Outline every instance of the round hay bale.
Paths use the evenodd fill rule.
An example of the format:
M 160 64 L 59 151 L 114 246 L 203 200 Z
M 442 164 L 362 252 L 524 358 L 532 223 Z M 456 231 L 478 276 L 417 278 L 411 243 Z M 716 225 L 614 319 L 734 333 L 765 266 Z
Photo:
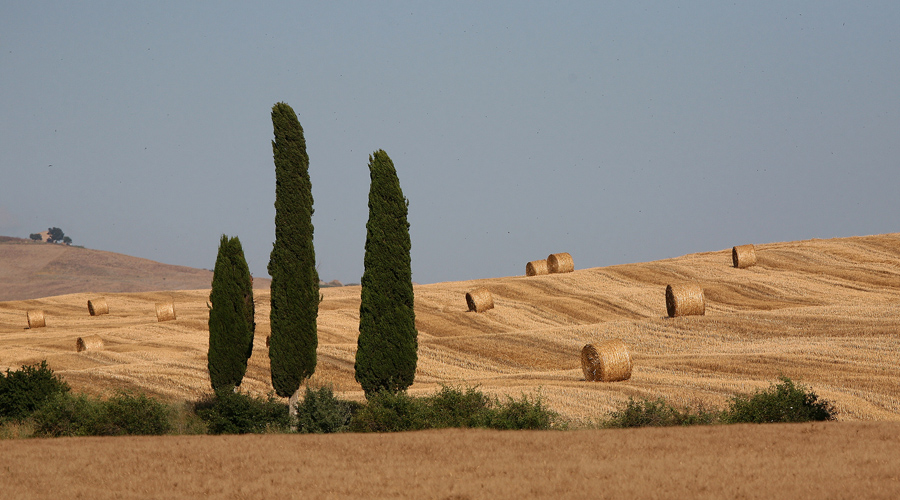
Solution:
M 76 351 L 81 352 L 87 350 L 98 350 L 103 349 L 104 345 L 103 340 L 99 336 L 95 335 L 89 335 L 91 336 L 79 337 L 76 342 Z
M 26 312 L 28 328 L 40 328 L 46 326 L 44 312 L 41 310 L 30 310 Z
M 748 244 L 748 245 L 735 246 L 732 251 L 733 267 L 741 269 L 751 267 L 757 263 L 757 259 L 754 245 Z
M 175 320 L 176 316 L 173 302 L 166 303 L 156 303 L 156 310 L 158 322 L 168 321 L 171 320 Z
M 574 263 L 572 257 L 569 253 L 558 253 L 549 255 L 547 259 L 547 264 L 549 273 L 565 273 L 574 271 Z
M 549 274 L 548 266 L 546 258 L 543 260 L 531 261 L 526 264 L 526 276 L 531 276 L 544 275 Z
M 594 381 L 611 382 L 628 380 L 631 376 L 633 364 L 628 347 L 621 339 L 609 339 L 594 345 L 589 343 L 583 347 L 581 355 L 582 367 L 586 381 Z
M 482 312 L 494 308 L 494 303 L 491 292 L 486 288 L 482 287 L 466 293 L 466 300 L 469 311 Z
M 705 315 L 705 300 L 703 291 L 699 284 L 693 283 L 686 284 L 668 285 L 666 289 L 666 305 L 668 316 L 671 317 L 695 315 Z
M 97 316 L 105 314 L 109 314 L 109 309 L 108 304 L 105 298 L 101 297 L 87 301 L 88 308 L 90 316 Z

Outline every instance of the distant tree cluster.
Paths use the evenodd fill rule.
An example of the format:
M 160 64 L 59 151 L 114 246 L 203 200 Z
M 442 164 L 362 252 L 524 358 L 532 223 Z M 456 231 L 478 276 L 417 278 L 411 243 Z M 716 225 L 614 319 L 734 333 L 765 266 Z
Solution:
M 62 243 L 68 245 L 72 244 L 72 239 L 64 234 L 64 233 L 59 227 L 53 227 L 47 229 L 47 238 L 46 242 L 51 243 Z M 31 240 L 38 241 L 42 241 L 44 238 L 42 233 L 33 233 L 29 235 Z

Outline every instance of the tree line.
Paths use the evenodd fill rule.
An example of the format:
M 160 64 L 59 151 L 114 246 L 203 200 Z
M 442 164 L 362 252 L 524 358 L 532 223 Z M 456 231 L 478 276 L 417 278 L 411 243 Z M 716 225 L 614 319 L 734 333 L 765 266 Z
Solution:
M 268 265 L 271 282 L 271 296 L 269 352 L 272 386 L 280 397 L 290 397 L 298 391 L 301 383 L 315 372 L 317 361 L 317 316 L 320 301 L 319 279 L 315 264 L 312 216 L 314 212 L 308 159 L 303 129 L 294 110 L 287 103 L 279 102 L 273 106 L 271 114 L 274 133 L 272 144 L 276 175 L 275 218 L 276 234 Z M 408 201 L 403 195 L 395 167 L 385 150 L 378 150 L 369 156 L 370 187 L 368 204 L 369 210 L 361 292 L 359 336 L 355 364 L 355 377 L 369 398 L 376 393 L 404 391 L 413 383 L 417 361 L 417 339 L 411 270 Z M 223 235 L 220 240 L 210 296 L 208 369 L 213 390 L 218 391 L 239 388 L 251 356 L 255 329 L 252 279 L 238 238 Z

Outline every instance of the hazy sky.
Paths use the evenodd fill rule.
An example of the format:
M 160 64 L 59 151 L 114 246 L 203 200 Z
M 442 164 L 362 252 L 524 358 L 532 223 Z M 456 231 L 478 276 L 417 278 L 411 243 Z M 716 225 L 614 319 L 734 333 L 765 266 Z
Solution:
M 413 279 L 422 283 L 524 274 L 525 264 L 556 252 L 571 252 L 577 269 L 653 260 L 753 243 L 900 232 L 900 1 L 877 2 L 809 1 L 687 2 L 458 2 L 3 2 L 0 11 L 0 235 L 24 237 L 57 225 L 78 244 L 186 266 L 213 268 L 220 235 L 240 236 L 253 275 L 264 277 L 275 232 L 271 107 L 281 100 L 293 106 L 305 131 L 315 200 L 314 237 L 320 277 L 357 283 L 362 273 L 369 178 L 368 155 L 383 148 L 394 161 L 410 209 Z

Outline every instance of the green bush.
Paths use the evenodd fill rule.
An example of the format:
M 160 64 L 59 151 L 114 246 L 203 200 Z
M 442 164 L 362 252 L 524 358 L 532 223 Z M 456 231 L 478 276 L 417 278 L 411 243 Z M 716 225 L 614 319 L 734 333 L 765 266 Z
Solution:
M 68 392 L 70 388 L 67 383 L 58 378 L 47 365 L 46 361 L 42 361 L 40 365 L 24 366 L 19 370 L 11 372 L 7 369 L 5 376 L 0 372 L 0 421 L 7 420 L 22 420 L 33 413 L 55 394 Z
M 631 399 L 623 406 L 612 412 L 607 420 L 601 423 L 601 427 L 612 428 L 665 426 L 707 425 L 711 424 L 801 422 L 833 420 L 835 411 L 830 402 L 820 400 L 814 392 L 802 386 L 797 386 L 789 378 L 781 377 L 781 383 L 749 396 L 743 395 L 734 397 L 729 408 L 721 412 L 705 410 L 702 406 L 695 409 L 680 410 L 667 403 L 664 399 L 635 401 Z
M 505 430 L 542 429 L 565 428 L 565 424 L 556 413 L 544 406 L 540 398 L 531 399 L 524 395 L 520 401 L 510 398 L 504 403 L 492 399 L 472 387 L 465 390 L 443 386 L 441 391 L 431 396 L 419 398 L 410 396 L 404 392 L 394 393 L 382 391 L 370 396 L 366 405 L 353 416 L 349 429 L 355 432 L 391 432 L 443 428 L 488 428 Z
M 506 430 L 538 430 L 563 429 L 567 427 L 557 413 L 544 406 L 540 397 L 532 399 L 524 394 L 519 401 L 509 397 L 506 402 L 498 405 L 495 411 L 491 414 L 486 426 L 493 429 Z
M 121 393 L 106 400 L 95 399 L 84 395 L 73 395 L 62 393 L 50 398 L 33 416 L 35 435 L 43 437 L 82 436 L 160 435 L 168 433 L 172 428 L 169 418 L 170 412 L 165 405 L 142 394 L 138 395 Z
M 102 418 L 100 414 L 102 410 L 96 402 L 83 395 L 57 394 L 49 399 L 32 417 L 35 425 L 35 436 L 44 437 L 79 436 L 95 435 L 97 427 L 101 424 Z
M 701 407 L 694 412 L 687 410 L 680 410 L 669 404 L 662 397 L 652 401 L 648 399 L 637 401 L 631 398 L 628 402 L 612 412 L 607 420 L 601 423 L 601 427 L 610 428 L 652 427 L 675 426 L 706 425 L 718 422 L 719 415 L 715 412 L 708 411 Z
M 487 427 L 493 413 L 493 401 L 481 392 L 474 388 L 468 388 L 464 391 L 458 388 L 444 386 L 438 393 L 423 399 L 423 418 L 428 421 L 430 428 L 464 428 Z
M 805 387 L 795 385 L 793 381 L 786 377 L 780 377 L 781 383 L 771 386 L 768 390 L 758 392 L 751 396 L 735 396 L 732 400 L 730 407 L 723 415 L 723 422 L 728 423 L 765 423 L 822 421 L 833 420 L 836 412 L 830 402 L 819 399 L 815 393 Z
M 161 435 L 166 434 L 172 430 L 170 419 L 171 412 L 167 406 L 157 400 L 142 394 L 135 395 L 128 393 L 120 393 L 103 403 L 105 408 L 104 416 L 112 433 L 106 435 Z
M 392 432 L 418 430 L 431 428 L 427 420 L 425 406 L 422 399 L 410 396 L 405 392 L 393 392 L 382 390 L 369 396 L 366 404 L 351 418 L 349 430 L 356 432 Z
M 335 397 L 330 387 L 324 387 L 314 390 L 307 386 L 302 400 L 296 404 L 297 416 L 297 430 L 301 433 L 332 433 L 344 431 L 348 428 L 353 414 L 360 407 L 358 403 L 340 400 Z
M 287 404 L 279 401 L 271 394 L 266 398 L 255 397 L 239 392 L 234 392 L 230 386 L 216 391 L 211 395 L 201 399 L 194 404 L 194 411 L 207 425 L 209 434 L 235 434 L 281 432 L 288 432 L 291 425 Z

